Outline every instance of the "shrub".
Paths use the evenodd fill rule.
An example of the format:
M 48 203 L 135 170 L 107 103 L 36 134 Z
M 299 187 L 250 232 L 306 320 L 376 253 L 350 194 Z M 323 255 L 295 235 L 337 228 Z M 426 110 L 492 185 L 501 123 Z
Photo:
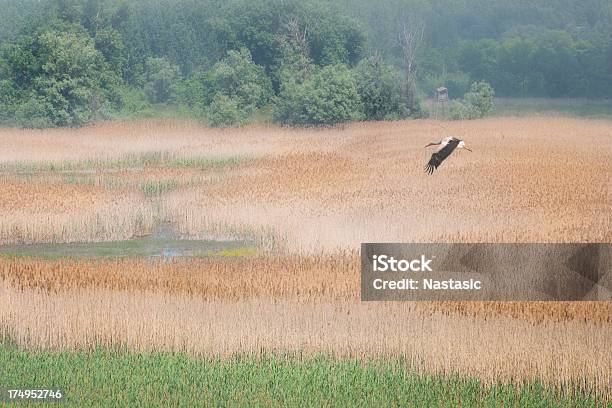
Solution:
M 153 116 L 154 112 L 151 105 L 148 101 L 146 95 L 143 91 L 128 87 L 122 87 L 120 91 L 120 100 L 121 98 L 119 117 L 129 118 L 136 117 L 146 117 Z
M 281 86 L 281 91 L 277 99 L 275 117 L 277 121 L 286 124 L 311 125 L 332 125 L 362 118 L 362 107 L 355 79 L 351 71 L 344 65 L 326 66 L 314 73 L 312 77 L 301 83 L 287 79 Z
M 310 123 L 310 118 L 308 109 L 310 93 L 309 88 L 306 83 L 300 83 L 287 79 L 282 83 L 280 92 L 276 100 L 274 112 L 274 120 L 280 123 L 296 125 L 302 125 Z
M 86 31 L 72 27 L 72 30 L 48 30 L 24 37 L 18 42 L 6 47 L 2 53 L 2 75 L 12 80 L 14 114 L 17 123 L 26 127 L 59 126 L 81 126 L 96 118 L 101 114 L 109 110 L 109 104 L 117 103 L 115 90 L 121 79 L 110 69 L 103 56 L 95 47 L 93 40 Z M 31 120 L 27 116 L 32 115 Z
M 204 105 L 205 101 L 206 90 L 204 88 L 204 80 L 206 73 L 199 70 L 182 81 L 177 85 L 175 95 L 175 100 L 178 104 L 192 108 L 195 110 L 201 109 Z
M 477 114 L 472 106 L 463 102 L 459 100 L 453 100 L 450 104 L 449 115 L 449 119 L 454 120 L 474 119 L 477 118 Z
M 4 123 L 10 120 L 14 116 L 14 112 L 15 92 L 13 87 L 11 81 L 7 80 L 0 80 L 0 122 Z M 1 70 L 0 73 L 1 76 Z
M 451 104 L 450 109 L 449 118 L 453 120 L 473 119 L 486 117 L 493 110 L 493 99 L 494 93 L 493 89 L 488 83 L 481 81 L 482 82 L 473 83 L 470 88 L 470 91 L 465 94 L 463 101 L 454 100 Z
M 212 103 L 217 94 L 222 94 L 234 101 L 242 111 L 248 114 L 268 103 L 272 95 L 272 84 L 264 69 L 253 62 L 250 52 L 244 48 L 239 51 L 229 51 L 224 59 L 215 64 L 204 76 L 203 98 L 205 106 Z
M 147 59 L 145 73 L 146 81 L 144 90 L 147 96 L 148 101 L 152 103 L 163 103 L 167 102 L 173 97 L 180 79 L 180 74 L 179 67 L 161 56 L 160 58 L 152 57 Z
M 18 125 L 25 128 L 43 128 L 52 127 L 53 125 L 51 118 L 53 116 L 50 112 L 53 108 L 43 98 L 32 95 L 30 97 L 25 99 L 15 107 L 15 120 Z
M 242 124 L 245 122 L 247 114 L 239 107 L 240 103 L 235 98 L 231 98 L 221 93 L 217 93 L 210 104 L 206 109 L 206 117 L 209 125 L 213 127 L 228 127 Z
M 493 103 L 494 91 L 490 84 L 484 81 L 480 81 L 472 84 L 468 93 L 465 94 L 464 98 L 466 102 L 471 108 L 476 116 L 476 117 L 481 118 L 487 116 L 493 110 Z
M 414 99 L 405 94 L 410 89 L 406 84 L 402 74 L 392 67 L 388 65 L 378 56 L 372 56 L 361 61 L 355 69 L 355 74 L 357 87 L 363 106 L 364 118 L 368 120 L 398 119 L 408 117 L 411 112 L 408 102 Z
M 308 106 L 308 110 L 311 121 L 315 124 L 326 125 L 331 125 L 359 119 L 362 115 L 362 109 L 356 83 L 352 73 L 346 66 L 342 65 L 326 66 L 315 74 L 312 81 L 311 86 L 312 99 Z

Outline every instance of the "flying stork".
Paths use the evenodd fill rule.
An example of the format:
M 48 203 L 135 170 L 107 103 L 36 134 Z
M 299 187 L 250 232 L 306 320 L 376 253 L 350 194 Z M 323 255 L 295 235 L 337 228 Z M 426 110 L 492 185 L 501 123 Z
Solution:
M 435 143 L 430 143 L 424 147 L 426 148 L 435 145 L 442 145 L 435 153 L 433 153 L 429 161 L 425 167 L 425 172 L 431 174 L 432 174 L 434 170 L 438 168 L 445 159 L 456 149 L 464 149 L 473 152 L 465 146 L 465 142 L 461 140 L 451 136 L 445 138 L 439 142 Z

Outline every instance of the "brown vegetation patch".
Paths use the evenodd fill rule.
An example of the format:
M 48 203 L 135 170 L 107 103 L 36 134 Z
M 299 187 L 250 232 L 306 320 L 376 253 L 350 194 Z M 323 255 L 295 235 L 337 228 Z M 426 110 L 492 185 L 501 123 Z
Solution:
M 314 257 L 293 256 L 259 256 L 236 259 L 211 258 L 199 260 L 166 262 L 133 259 L 111 260 L 43 260 L 0 257 L 0 279 L 19 289 L 43 291 L 53 293 L 76 289 L 93 289 L 135 292 L 165 293 L 170 295 L 194 297 L 209 301 L 239 301 L 259 298 L 305 302 L 359 301 L 359 275 L 360 261 L 357 254 L 347 253 Z M 427 311 L 485 319 L 501 316 L 538 323 L 571 321 L 607 325 L 612 324 L 612 302 L 551 302 L 403 302 L 423 312 Z
M 612 396 L 612 356 L 609 351 L 609 340 L 612 335 L 612 326 L 575 322 L 545 322 L 537 324 L 500 316 L 491 316 L 485 319 L 441 314 L 413 303 L 391 302 L 362 303 L 353 301 L 299 302 L 264 298 L 232 301 L 208 301 L 196 297 L 171 295 L 159 292 L 133 292 L 96 289 L 78 289 L 53 293 L 14 289 L 0 282 L 0 338 L 7 338 L 22 347 L 59 350 L 104 347 L 144 351 L 160 350 L 185 352 L 197 355 L 225 357 L 237 353 L 295 352 L 306 356 L 325 352 L 343 358 L 369 359 L 384 356 L 404 356 L 409 368 L 424 372 L 473 376 L 488 384 L 503 382 L 537 381 L 560 388 L 578 384 L 594 394 L 608 398 Z

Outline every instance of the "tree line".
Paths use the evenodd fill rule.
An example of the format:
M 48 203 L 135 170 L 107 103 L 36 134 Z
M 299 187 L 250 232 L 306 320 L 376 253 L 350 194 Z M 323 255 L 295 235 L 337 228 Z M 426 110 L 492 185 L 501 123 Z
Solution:
M 590 30 L 567 29 L 582 24 L 577 12 L 557 27 L 551 23 L 537 28 L 518 18 L 502 34 L 467 28 L 452 35 L 453 24 L 440 24 L 439 20 L 456 21 L 466 17 L 461 8 L 441 2 L 439 11 L 421 1 L 383 1 L 375 11 L 366 1 L 280 0 L 132 0 L 0 0 L 0 123 L 32 127 L 79 126 L 97 119 L 155 115 L 163 108 L 174 113 L 199 117 L 215 127 L 246 123 L 259 115 L 287 125 L 326 125 L 355 120 L 378 120 L 420 117 L 427 114 L 418 101 L 441 85 L 447 86 L 453 97 L 465 96 L 462 116 L 475 117 L 487 114 L 481 108 L 493 94 L 488 82 L 500 96 L 581 96 L 608 97 L 612 89 L 612 44 L 607 25 L 597 25 L 611 15 L 604 3 L 588 1 L 586 8 L 595 14 Z M 524 2 L 489 2 L 518 12 Z M 449 30 L 450 41 L 439 41 L 443 29 Z

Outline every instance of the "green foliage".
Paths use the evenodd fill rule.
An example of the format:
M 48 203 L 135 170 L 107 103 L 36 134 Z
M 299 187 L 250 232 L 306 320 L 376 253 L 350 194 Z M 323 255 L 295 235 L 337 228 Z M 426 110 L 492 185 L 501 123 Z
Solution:
M 178 104 L 186 106 L 195 110 L 201 110 L 204 105 L 206 92 L 204 85 L 204 78 L 207 72 L 198 71 L 193 73 L 190 77 L 186 78 L 177 85 L 175 92 L 175 100 Z
M 576 41 L 568 32 L 557 30 L 540 30 L 533 33 L 498 40 L 488 39 L 462 41 L 454 52 L 450 53 L 445 64 L 455 66 L 455 72 L 467 73 L 473 80 L 484 80 L 492 84 L 498 94 L 504 96 L 546 96 L 551 97 L 574 96 L 602 97 L 612 94 L 612 71 L 606 68 L 605 51 L 612 40 L 599 39 Z
M 73 31 L 50 30 L 39 33 L 32 37 L 26 37 L 19 42 L 6 47 L 3 54 L 6 76 L 11 80 L 19 97 L 14 102 L 17 122 L 23 126 L 81 126 L 102 113 L 106 102 L 113 100 L 118 79 L 108 67 L 103 56 L 95 47 L 94 41 L 85 32 Z
M 238 109 L 249 115 L 256 109 L 268 103 L 272 95 L 272 87 L 270 79 L 265 73 L 264 69 L 254 63 L 248 50 L 243 48 L 239 51 L 229 51 L 224 59 L 215 64 L 211 70 L 206 73 L 203 86 L 204 92 L 203 99 L 205 105 L 212 104 L 219 94 L 226 96 L 230 100 L 236 103 Z M 227 105 L 227 98 L 219 104 Z
M 13 83 L 9 80 L 4 79 L 0 79 L 0 123 L 9 121 L 14 114 L 14 105 L 16 97 L 16 92 L 13 87 Z
M 449 119 L 454 120 L 458 120 L 475 119 L 478 117 L 477 113 L 473 107 L 463 101 L 459 100 L 452 100 L 450 103 L 449 115 Z
M 273 93 L 271 81 L 265 72 L 263 68 L 254 63 L 250 53 L 245 47 L 238 51 L 233 50 L 228 52 L 225 58 L 218 62 L 209 71 L 198 71 L 179 85 L 177 89 L 177 101 L 198 111 L 203 112 L 208 124 L 215 127 L 225 127 L 243 124 L 250 115 L 270 102 Z
M 291 82 L 304 83 L 314 71 L 315 67 L 310 56 L 310 48 L 306 40 L 305 33 L 303 32 L 304 28 L 300 27 L 295 20 L 291 29 L 289 24 L 286 33 L 279 37 L 279 56 L 274 69 L 274 80 L 279 84 L 286 84 Z M 297 36 L 302 38 L 295 38 Z
M 474 379 L 456 376 L 436 376 L 419 374 L 410 368 L 410 363 L 400 358 L 365 361 L 351 360 L 339 360 L 323 356 L 310 358 L 288 355 L 255 356 L 240 355 L 225 359 L 196 359 L 181 353 L 131 353 L 120 351 L 97 350 L 90 352 L 24 352 L 10 346 L 0 346 L 0 382 L 6 388 L 40 388 L 42 384 L 63 389 L 66 407 L 105 406 L 187 407 L 210 406 L 251 407 L 256 406 L 323 407 L 436 407 L 440 406 L 485 407 L 593 407 L 603 403 L 577 386 L 569 386 L 563 391 L 547 388 L 539 383 L 501 384 L 487 386 Z
M 361 116 L 362 109 L 355 79 L 351 71 L 345 65 L 337 65 L 333 66 L 327 66 L 315 73 L 310 84 L 311 88 L 310 95 L 311 99 L 308 105 L 308 111 L 311 123 L 319 125 L 332 125 L 359 119 Z
M 309 111 L 309 107 L 311 102 L 310 95 L 311 88 L 309 82 L 300 83 L 291 79 L 290 75 L 287 71 L 284 75 L 285 79 L 281 86 L 280 92 L 275 102 L 274 119 L 279 123 L 291 125 L 301 125 L 312 124 L 312 119 Z
M 465 94 L 469 89 L 471 83 L 470 75 L 460 71 L 456 72 L 437 74 L 433 74 L 425 76 L 422 81 L 422 89 L 427 90 L 430 95 L 435 96 L 435 90 L 440 87 L 446 87 L 448 90 L 449 98 L 452 99 Z
M 106 61 L 119 76 L 125 76 L 125 71 L 127 63 L 127 59 L 126 50 L 121 33 L 113 27 L 108 26 L 106 27 L 101 27 L 96 31 L 94 39 L 96 48 L 104 57 Z
M 44 128 L 51 127 L 55 124 L 51 121 L 54 115 L 53 108 L 49 102 L 45 100 L 45 98 L 32 93 L 17 104 L 14 108 L 15 123 L 24 128 Z
M 119 112 L 114 115 L 117 117 L 122 118 L 145 117 L 153 116 L 154 112 L 145 92 L 137 89 L 124 86 L 119 90 L 120 98 L 120 107 Z
M 307 81 L 312 77 L 315 67 L 310 58 L 310 51 L 307 45 L 288 33 L 281 37 L 279 41 L 281 55 L 278 62 L 279 67 L 276 71 L 276 78 L 280 85 L 279 93 L 275 100 L 273 116 L 276 121 L 286 124 L 309 124 L 309 114 L 307 108 L 309 101 L 309 86 Z
M 166 103 L 174 96 L 177 86 L 180 80 L 180 74 L 179 67 L 163 57 L 151 57 L 147 59 L 145 66 L 145 92 L 147 96 L 147 100 L 152 103 Z
M 464 98 L 468 105 L 473 108 L 479 118 L 484 117 L 491 113 L 493 106 L 494 91 L 490 84 L 484 81 L 480 81 L 472 84 L 468 93 L 465 94 Z
M 161 180 L 153 181 L 149 180 L 138 183 L 138 188 L 143 194 L 146 198 L 153 198 L 158 197 L 169 191 L 176 189 L 178 186 L 178 182 L 174 180 Z
M 228 127 L 242 124 L 246 119 L 247 113 L 240 107 L 240 103 L 236 98 L 232 98 L 222 93 L 217 93 L 210 104 L 206 109 L 206 117 L 209 125 L 213 127 Z
M 469 91 L 464 96 L 464 101 L 453 100 L 451 104 L 450 111 L 450 119 L 458 120 L 463 119 L 471 119 L 482 118 L 490 114 L 493 109 L 493 103 L 494 91 L 490 84 L 484 81 L 480 81 L 472 84 Z
M 416 99 L 410 95 L 407 95 L 411 89 L 406 82 L 404 77 L 400 71 L 388 65 L 378 56 L 372 56 L 361 61 L 356 68 L 355 72 L 357 87 L 363 106 L 364 116 L 366 120 L 376 120 L 405 118 L 409 116 L 411 112 L 410 101 Z
M 36 0 L 0 1 L 0 122 L 28 126 L 79 126 L 100 118 L 152 115 L 202 115 L 220 92 L 232 101 L 218 101 L 213 110 L 231 110 L 231 104 L 238 104 L 239 116 L 255 118 L 274 109 L 281 123 L 308 124 L 336 123 L 361 117 L 369 120 L 420 117 L 419 91 L 432 96 L 438 86 L 446 86 L 452 99 L 469 91 L 469 84 L 484 80 L 493 86 L 498 96 L 522 96 L 609 98 L 612 93 L 612 7 L 601 1 L 576 2 L 565 0 L 555 6 L 545 0 L 526 2 L 492 0 L 483 5 L 480 0 L 424 2 L 420 0 L 331 2 L 316 0 L 237 0 L 200 2 L 189 0 L 55 0 L 43 2 Z M 342 96 L 329 102 L 332 113 L 322 105 L 321 95 L 332 95 L 327 88 L 314 92 L 315 77 L 328 66 L 351 67 L 362 107 L 343 107 Z M 403 65 L 401 48 L 397 43 L 398 34 L 407 21 L 426 27 L 423 43 L 417 50 L 414 63 L 417 81 L 408 83 L 396 68 Z M 455 106 L 457 114 L 481 116 L 481 111 L 473 112 L 470 101 L 463 101 L 464 107 Z M 360 61 L 364 52 L 381 56 Z M 317 83 L 328 88 L 333 81 L 319 79 Z M 144 88 L 149 105 L 138 98 Z M 276 107 L 269 106 L 271 100 L 280 104 Z
M 361 118 L 362 114 L 362 107 L 356 81 L 352 72 L 345 65 L 325 66 L 316 71 L 312 76 L 301 83 L 287 75 L 286 80 L 281 86 L 281 91 L 277 99 L 275 117 L 280 123 L 298 125 L 333 125 Z
M 47 112 L 49 120 L 56 126 L 79 126 L 88 122 L 95 114 L 95 105 L 100 103 L 100 66 L 104 65 L 103 57 L 95 48 L 91 38 L 74 33 L 52 31 L 41 34 L 37 40 L 37 44 L 40 48 L 38 56 L 42 73 L 34 81 L 34 88 L 39 96 L 51 106 L 51 110 Z

